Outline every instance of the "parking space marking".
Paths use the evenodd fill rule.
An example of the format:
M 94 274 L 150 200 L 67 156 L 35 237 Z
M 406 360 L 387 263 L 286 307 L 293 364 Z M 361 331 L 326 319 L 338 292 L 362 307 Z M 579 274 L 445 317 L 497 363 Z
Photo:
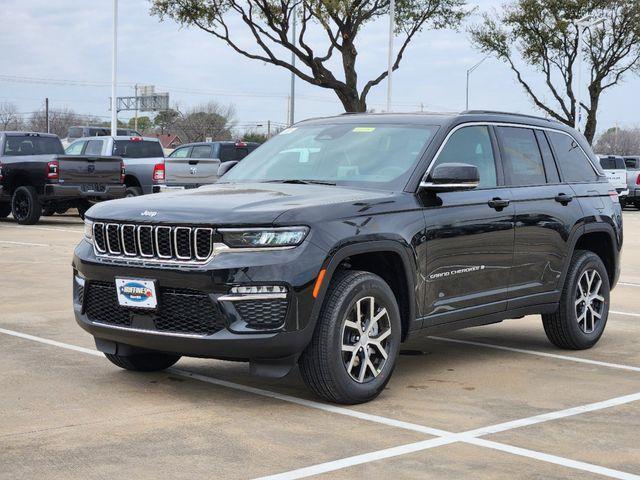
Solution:
M 625 286 L 636 287 L 640 287 L 640 284 L 627 282 L 618 282 L 618 285 Z
M 442 337 L 431 336 L 427 338 L 435 340 L 453 343 L 464 344 L 500 350 L 539 356 L 544 357 L 581 363 L 636 372 L 640 372 L 640 367 L 594 360 L 570 356 L 538 351 L 505 346 L 474 341 Z
M 47 247 L 51 246 L 49 244 L 45 244 L 35 243 L 24 242 L 6 241 L 0 240 L 0 244 L 8 244 L 13 245 L 28 246 Z
M 84 229 L 80 228 L 71 228 L 49 227 L 27 226 L 23 226 L 11 225 L 0 223 L 0 226 L 5 227 L 24 230 L 35 230 L 52 231 L 56 231 L 78 233 L 82 233 Z M 78 226 L 82 227 L 82 224 L 78 224 Z
M 379 460 L 399 456 L 457 442 L 467 443 L 588 472 L 625 480 L 640 480 L 640 476 L 604 467 L 484 439 L 478 437 L 482 435 L 520 428 L 525 426 L 612 407 L 640 400 L 640 392 L 595 403 L 547 413 L 483 428 L 471 430 L 466 432 L 456 433 L 364 413 L 349 409 L 226 381 L 171 367 L 167 372 L 224 387 L 268 397 L 320 410 L 436 436 L 437 438 L 412 443 L 311 466 L 262 478 L 287 480 L 307 477 Z M 99 351 L 2 328 L 0 332 L 12 336 L 95 356 L 103 356 Z
M 627 316 L 640 317 L 640 314 L 638 313 L 626 312 L 611 310 L 610 311 L 609 313 L 613 313 L 614 314 Z

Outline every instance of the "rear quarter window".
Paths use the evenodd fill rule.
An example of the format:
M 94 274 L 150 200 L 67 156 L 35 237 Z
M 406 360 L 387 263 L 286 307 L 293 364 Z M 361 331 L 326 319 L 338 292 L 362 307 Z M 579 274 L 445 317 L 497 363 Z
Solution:
M 576 140 L 569 135 L 562 133 L 552 132 L 547 133 L 552 146 L 565 182 L 592 182 L 598 180 L 598 176 L 586 155 Z

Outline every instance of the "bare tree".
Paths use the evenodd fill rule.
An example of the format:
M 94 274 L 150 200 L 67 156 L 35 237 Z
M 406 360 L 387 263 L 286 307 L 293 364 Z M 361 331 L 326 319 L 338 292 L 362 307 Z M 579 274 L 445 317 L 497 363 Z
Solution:
M 50 132 L 55 134 L 62 138 L 67 136 L 69 127 L 80 125 L 92 125 L 99 124 L 100 120 L 93 116 L 79 115 L 72 110 L 67 108 L 60 109 L 50 109 L 49 114 L 49 118 Z M 28 123 L 28 128 L 33 131 L 42 132 L 46 132 L 47 128 L 46 115 L 44 109 L 32 113 Z
M 348 112 L 367 112 L 366 98 L 371 89 L 387 78 L 387 69 L 381 67 L 381 72 L 360 87 L 356 63 L 358 54 L 358 35 L 365 24 L 389 16 L 389 0 L 197 0 L 153 0 L 152 12 L 162 17 L 170 17 L 183 24 L 196 26 L 228 44 L 232 49 L 243 56 L 285 68 L 307 83 L 334 91 Z M 426 26 L 435 29 L 457 27 L 467 13 L 463 8 L 466 0 L 396 0 L 396 34 L 402 36 L 393 65 L 393 70 L 398 69 L 407 47 L 416 34 Z M 291 31 L 294 14 L 299 25 L 296 38 L 292 40 Z M 246 38 L 248 33 L 256 48 L 249 47 Z M 298 61 L 294 66 L 290 59 L 292 53 Z M 367 44 L 365 48 L 377 48 Z
M 580 103 L 587 113 L 584 133 L 589 142 L 593 141 L 597 126 L 597 113 L 601 96 L 604 91 L 618 84 L 626 73 L 640 70 L 640 0 L 510 0 L 503 8 L 502 12 L 491 15 L 485 13 L 483 22 L 471 29 L 473 42 L 484 52 L 506 62 L 514 73 L 519 83 L 536 106 L 549 116 L 573 127 L 578 110 L 573 72 L 578 57 L 582 56 L 591 66 L 588 76 L 588 103 Z M 583 36 L 585 43 L 578 46 L 577 26 L 569 21 L 579 19 L 589 14 L 594 19 L 604 19 L 604 26 L 587 28 Z M 537 70 L 542 78 L 544 87 L 535 88 L 532 77 L 518 64 L 518 55 L 525 63 Z
M 5 131 L 10 130 L 20 130 L 22 123 L 22 121 L 17 108 L 15 104 L 7 102 L 2 102 L 4 103 L 0 103 L 0 129 Z
M 178 131 L 182 139 L 187 142 L 205 141 L 208 136 L 215 140 L 227 140 L 231 139 L 231 131 L 235 123 L 235 108 L 231 105 L 223 106 L 215 102 L 210 102 L 205 104 L 194 107 L 185 112 L 180 114 L 180 116 L 174 124 L 174 128 Z
M 598 154 L 609 155 L 640 155 L 640 128 L 625 129 L 621 129 L 617 127 L 612 127 L 603 133 L 599 138 L 594 149 Z

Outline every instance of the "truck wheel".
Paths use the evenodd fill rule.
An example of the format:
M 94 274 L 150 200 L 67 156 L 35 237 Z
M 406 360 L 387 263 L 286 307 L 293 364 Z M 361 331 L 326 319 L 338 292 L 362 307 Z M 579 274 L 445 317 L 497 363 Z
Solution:
M 84 220 L 86 212 L 92 205 L 88 202 L 81 202 L 76 206 L 78 213 L 79 217 L 83 220 Z
M 590 348 L 597 343 L 604 331 L 608 317 L 610 292 L 609 278 L 605 267 L 601 259 L 594 252 L 578 250 L 573 254 L 563 289 L 558 309 L 555 313 L 542 315 L 543 326 L 548 339 L 556 346 L 566 349 L 578 350 Z
M 17 188 L 14 192 L 12 199 L 12 213 L 17 223 L 25 225 L 32 225 L 37 223 L 40 218 L 42 211 L 42 207 L 38 200 L 38 195 L 35 187 L 29 186 L 23 186 Z
M 128 187 L 126 190 L 126 197 L 134 197 L 142 195 L 143 193 L 142 189 L 139 187 Z
M 6 218 L 11 212 L 11 204 L 9 203 L 3 203 L 1 204 L 0 205 L 0 218 Z
M 319 396 L 329 401 L 346 404 L 362 403 L 374 399 L 384 388 L 391 376 L 398 356 L 401 333 L 401 320 L 395 296 L 389 286 L 377 275 L 362 271 L 340 271 L 334 276 L 320 313 L 312 340 L 300 358 L 299 364 L 302 377 L 309 388 Z
M 126 356 L 104 353 L 105 357 L 111 362 L 117 366 L 126 370 L 150 372 L 153 371 L 160 371 L 168 368 L 175 364 L 181 357 L 177 355 L 173 355 L 157 352 L 145 353 L 130 356 Z

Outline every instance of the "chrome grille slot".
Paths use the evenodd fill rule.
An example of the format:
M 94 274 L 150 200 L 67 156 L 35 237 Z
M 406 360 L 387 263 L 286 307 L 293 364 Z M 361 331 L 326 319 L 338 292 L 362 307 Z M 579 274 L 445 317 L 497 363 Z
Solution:
M 122 253 L 120 241 L 119 228 L 120 226 L 117 224 L 106 224 L 106 233 L 107 245 L 109 253 L 118 255 Z
M 196 228 L 194 231 L 194 243 L 195 257 L 199 260 L 203 260 L 207 258 L 211 255 L 213 248 L 213 229 L 209 228 Z
M 94 222 L 93 228 L 94 238 L 94 251 L 97 256 L 113 259 L 121 259 L 125 261 L 151 261 L 175 263 L 203 263 L 211 258 L 216 252 L 214 247 L 215 229 L 204 227 L 120 224 L 114 223 Z
M 97 251 L 104 254 L 107 250 L 105 231 L 105 225 L 102 223 L 94 223 L 93 229 L 94 231 L 94 244 Z
M 125 255 L 130 256 L 136 256 L 137 254 L 135 227 L 134 225 L 122 225 L 120 228 L 121 231 L 122 249 Z

